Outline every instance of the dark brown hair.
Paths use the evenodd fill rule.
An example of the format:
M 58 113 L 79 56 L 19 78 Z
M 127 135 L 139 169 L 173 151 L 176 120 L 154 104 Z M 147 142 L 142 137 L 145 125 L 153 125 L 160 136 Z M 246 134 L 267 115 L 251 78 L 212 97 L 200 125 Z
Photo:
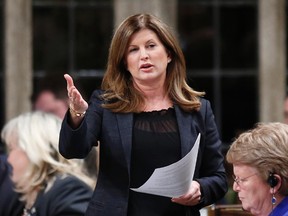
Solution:
M 109 109 L 114 112 L 140 112 L 141 107 L 143 107 L 143 95 L 132 84 L 130 72 L 126 70 L 125 60 L 127 49 L 131 36 L 142 29 L 148 29 L 154 31 L 164 46 L 171 57 L 171 62 L 168 64 L 165 85 L 166 90 L 171 100 L 180 106 L 184 111 L 190 111 L 199 109 L 200 105 L 199 97 L 204 95 L 204 92 L 198 92 L 189 87 L 186 81 L 186 68 L 184 56 L 179 44 L 171 29 L 164 23 L 156 17 L 148 14 L 136 14 L 125 19 L 116 30 L 110 46 L 106 73 L 105 74 L 102 83 L 102 89 L 106 92 L 102 95 L 106 103 L 103 104 L 104 107 Z

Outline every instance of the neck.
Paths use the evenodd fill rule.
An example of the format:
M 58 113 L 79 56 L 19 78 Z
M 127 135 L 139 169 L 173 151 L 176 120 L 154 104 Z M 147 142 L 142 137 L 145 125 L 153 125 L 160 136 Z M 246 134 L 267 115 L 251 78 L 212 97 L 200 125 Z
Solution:
M 150 111 L 166 109 L 170 108 L 173 105 L 172 102 L 167 95 L 156 95 L 152 97 L 147 97 L 145 98 L 144 111 Z
M 144 97 L 150 99 L 148 98 L 152 98 L 152 99 L 156 97 L 163 97 L 167 94 L 164 86 L 164 82 L 151 83 L 151 82 L 148 84 L 144 82 L 143 83 L 139 82 L 136 82 L 134 79 L 133 83 L 134 87 L 139 90 L 139 91 L 143 93 Z
M 27 195 L 25 207 L 27 209 L 33 208 L 32 207 L 34 204 L 36 200 L 38 193 L 35 189 L 34 191 L 33 191 Z
M 263 206 L 259 212 L 251 212 L 253 215 L 258 216 L 278 216 L 278 214 L 275 214 L 274 211 L 276 208 L 281 202 L 284 198 L 283 196 L 277 196 L 276 194 L 276 199 L 277 201 L 275 205 L 273 205 L 269 200 L 269 204 L 265 203 L 268 205 Z
M 173 104 L 167 93 L 165 90 L 164 85 L 152 85 L 148 86 L 146 85 L 142 85 L 138 83 L 134 82 L 134 87 L 141 91 L 144 96 L 144 100 L 143 111 L 150 111 L 166 109 L 170 108 Z

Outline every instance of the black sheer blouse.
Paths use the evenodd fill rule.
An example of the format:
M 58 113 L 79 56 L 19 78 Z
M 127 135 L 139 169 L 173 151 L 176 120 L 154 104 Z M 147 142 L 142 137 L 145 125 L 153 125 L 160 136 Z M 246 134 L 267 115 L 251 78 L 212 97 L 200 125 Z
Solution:
M 134 115 L 133 143 L 131 161 L 131 188 L 137 188 L 146 182 L 156 168 L 158 168 L 169 165 L 181 159 L 181 151 L 180 138 L 174 108 L 168 108 L 170 109 L 157 111 L 139 113 Z M 136 192 L 130 190 L 128 212 L 128 216 L 165 216 L 178 216 L 185 215 L 185 211 L 184 206 L 171 202 L 171 198 Z

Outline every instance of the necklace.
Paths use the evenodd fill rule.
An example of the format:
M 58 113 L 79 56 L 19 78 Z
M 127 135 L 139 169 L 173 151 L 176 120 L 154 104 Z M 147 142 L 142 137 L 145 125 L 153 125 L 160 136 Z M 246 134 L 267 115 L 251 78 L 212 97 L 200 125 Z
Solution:
M 173 103 L 168 98 L 164 97 L 163 100 L 158 100 L 150 102 L 146 101 L 145 105 L 144 106 L 144 110 L 142 111 L 149 111 L 158 110 L 167 109 L 173 105 Z
M 23 212 L 22 216 L 32 216 L 36 213 L 36 209 L 37 208 L 33 207 L 30 209 L 29 209 L 25 207 L 23 210 Z
M 38 194 L 39 193 L 35 190 L 31 192 L 26 201 L 26 204 L 23 210 L 23 215 L 21 216 L 31 216 L 36 215 L 36 209 L 34 205 L 35 203 L 36 198 Z

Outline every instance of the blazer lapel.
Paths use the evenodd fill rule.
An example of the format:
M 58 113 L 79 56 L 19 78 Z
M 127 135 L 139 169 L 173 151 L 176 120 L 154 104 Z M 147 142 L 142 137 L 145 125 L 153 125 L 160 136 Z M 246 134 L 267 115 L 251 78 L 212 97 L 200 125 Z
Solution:
M 133 114 L 123 114 L 117 113 L 119 114 L 116 114 L 118 126 L 120 134 L 122 144 L 125 155 L 126 160 L 129 174 L 130 174 L 130 168 L 131 156 L 132 140 L 133 122 Z
M 179 130 L 181 145 L 181 151 L 182 157 L 186 155 L 192 148 L 197 137 L 197 133 L 195 129 L 194 122 L 192 117 L 192 113 L 188 113 L 181 110 L 179 106 L 175 105 L 175 109 L 178 126 Z
M 178 126 L 179 130 L 181 145 L 181 153 L 182 157 L 184 156 L 191 150 L 198 135 L 195 128 L 194 121 L 192 115 L 192 113 L 188 113 L 181 110 L 179 106 L 175 105 L 175 109 Z M 133 121 L 133 114 L 123 114 L 117 113 L 119 114 L 116 114 L 118 126 L 120 134 L 122 144 L 125 155 L 125 156 L 129 174 L 130 172 L 131 153 L 132 143 Z

